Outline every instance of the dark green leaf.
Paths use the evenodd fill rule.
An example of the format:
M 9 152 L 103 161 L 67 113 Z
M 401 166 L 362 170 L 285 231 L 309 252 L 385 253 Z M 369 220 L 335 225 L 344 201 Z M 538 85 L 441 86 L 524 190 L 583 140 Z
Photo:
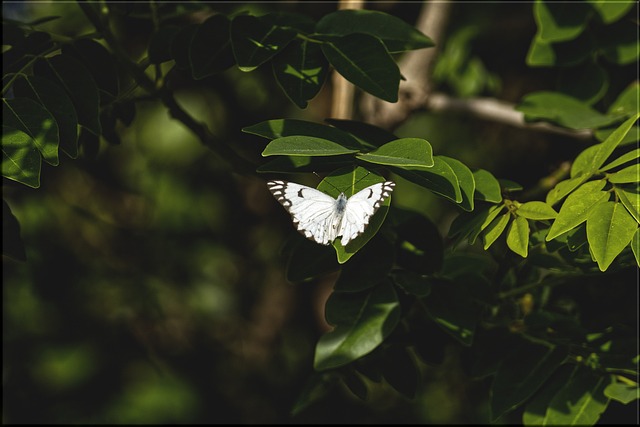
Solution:
M 382 343 L 387 336 L 393 331 L 400 318 L 400 309 L 397 296 L 392 285 L 386 281 L 366 291 L 358 293 L 333 293 L 326 304 L 326 318 L 335 328 L 321 337 L 316 347 L 314 366 L 316 370 L 327 370 L 348 364 L 371 352 Z
M 423 215 L 395 207 L 390 212 L 389 219 L 397 235 L 396 244 L 396 264 L 402 268 L 423 274 L 430 274 L 440 270 L 443 262 L 443 241 L 436 225 Z
M 161 27 L 154 33 L 149 44 L 148 53 L 150 62 L 154 64 L 159 64 L 171 60 L 173 57 L 171 53 L 171 45 L 174 38 L 180 31 L 181 27 L 170 25 Z
M 479 200 L 484 200 L 489 202 L 498 203 L 502 202 L 502 195 L 499 181 L 489 172 L 482 169 L 478 169 L 473 174 L 476 186 L 475 191 L 475 198 Z
M 301 108 L 306 108 L 308 101 L 314 98 L 322 87 L 328 74 L 329 65 L 319 45 L 305 40 L 293 40 L 286 48 L 273 59 L 272 64 L 274 74 L 278 83 L 289 99 Z
M 640 83 L 634 81 L 625 89 L 611 105 L 608 110 L 607 115 L 622 116 L 630 117 L 636 115 L 640 98 Z
M 344 383 L 349 389 L 352 393 L 362 400 L 366 400 L 368 394 L 368 390 L 366 385 L 362 378 L 353 370 L 347 370 L 343 375 L 342 379 Z
M 605 388 L 611 383 L 611 376 L 598 374 L 584 368 L 571 378 L 550 402 L 544 421 L 545 425 L 595 425 L 610 402 L 604 393 Z
M 334 292 L 358 292 L 374 286 L 386 277 L 391 270 L 394 258 L 393 247 L 389 241 L 378 234 L 365 246 L 352 257 L 348 263 L 344 264 L 339 278 L 334 287 Z
M 384 165 L 395 166 L 402 168 L 410 167 L 417 168 L 430 168 L 434 166 L 434 161 L 432 153 L 432 148 L 428 141 L 420 138 L 404 138 L 386 143 L 377 149 L 367 153 L 356 155 L 358 159 L 371 163 Z
M 428 169 L 421 168 L 405 167 L 401 168 L 397 167 L 391 167 L 392 171 L 403 178 L 422 186 L 457 203 L 462 202 L 462 196 L 457 176 L 451 167 L 444 161 L 436 157 L 434 160 L 434 166 Z
M 234 65 L 235 62 L 231 46 L 230 35 L 230 21 L 223 15 L 219 14 L 211 17 L 197 27 L 189 46 L 189 56 L 193 78 L 198 80 L 223 71 Z
M 566 94 L 589 105 L 593 105 L 603 97 L 609 88 L 609 80 L 607 72 L 596 63 L 589 63 L 573 67 L 561 69 L 559 79 L 557 86 L 558 91 Z
M 616 25 L 609 26 L 599 34 L 596 40 L 605 57 L 610 61 L 616 64 L 622 65 L 631 64 L 637 61 L 639 53 L 637 30 L 637 24 L 633 22 L 627 22 L 623 21 Z
M 262 122 L 242 129 L 243 132 L 258 135 L 270 139 L 274 139 L 289 136 L 307 136 L 325 139 L 336 143 L 342 146 L 354 149 L 360 148 L 358 141 L 348 133 L 330 126 L 323 125 L 318 123 L 293 119 L 276 119 Z
M 544 66 L 549 67 L 553 66 L 558 67 L 566 67 L 579 65 L 592 56 L 596 46 L 592 35 L 587 31 L 582 33 L 574 39 L 562 42 L 551 42 L 540 39 L 540 35 L 536 34 L 527 55 L 526 61 L 529 66 L 536 67 Z
M 336 262 L 333 252 L 329 247 L 315 243 L 305 238 L 300 234 L 296 233 L 288 243 L 287 247 L 283 250 L 288 256 L 286 271 L 286 276 L 287 280 L 294 283 L 301 282 L 338 270 L 339 266 Z
M 318 33 L 342 36 L 354 33 L 365 33 L 380 39 L 390 53 L 435 46 L 432 40 L 399 18 L 380 12 L 368 10 L 340 10 L 324 16 L 317 24 L 316 30 Z
M 362 122 L 357 121 L 334 119 L 329 118 L 324 120 L 330 124 L 343 131 L 348 133 L 359 141 L 361 145 L 372 147 L 378 147 L 388 142 L 398 139 L 398 137 L 392 133 L 379 127 Z
M 474 175 L 466 165 L 456 159 L 445 156 L 435 156 L 449 165 L 454 172 L 456 176 L 461 190 L 462 200 L 459 204 L 460 207 L 466 211 L 471 212 L 474 208 L 474 198 L 476 187 L 475 179 Z
M 337 381 L 337 376 L 333 373 L 316 373 L 309 378 L 299 395 L 291 410 L 291 415 L 294 416 L 298 415 L 312 404 L 326 395 L 335 385 Z
M 19 261 L 27 261 L 24 245 L 20 236 L 20 225 L 7 203 L 3 198 L 2 203 L 2 255 L 10 257 Z M 4 166 L 3 168 L 3 176 L 4 174 Z
M 420 373 L 414 359 L 409 353 L 406 348 L 399 346 L 392 346 L 385 350 L 383 356 L 385 362 L 382 366 L 382 372 L 385 379 L 392 387 L 403 395 L 410 399 L 414 398 L 419 385 Z
M 527 426 L 540 425 L 545 425 L 544 422 L 549 405 L 551 401 L 557 393 L 571 378 L 578 370 L 577 366 L 566 364 L 559 367 L 558 369 L 540 389 L 526 406 L 523 416 L 523 424 Z
M 31 137 L 22 131 L 2 124 L 2 159 L 1 168 L 3 177 L 16 181 L 33 188 L 38 188 L 40 184 L 41 156 Z
M 68 55 L 76 59 L 86 66 L 99 90 L 102 92 L 101 100 L 103 104 L 117 97 L 119 92 L 119 82 L 115 59 L 107 49 L 99 43 L 91 39 L 77 39 L 73 44 L 64 46 L 62 50 L 63 55 Z
M 395 270 L 392 275 L 394 283 L 407 293 L 421 297 L 424 297 L 429 295 L 431 291 L 430 279 L 427 278 L 420 274 L 406 270 Z
M 251 71 L 270 59 L 281 50 L 286 47 L 289 42 L 295 38 L 297 32 L 287 29 L 269 24 L 267 19 L 262 20 L 254 16 L 248 15 L 238 15 L 231 21 L 231 41 L 235 58 L 239 68 L 243 71 Z
M 295 135 L 297 136 L 287 136 L 275 139 L 270 142 L 262 152 L 263 157 L 276 155 L 299 156 L 333 156 L 357 152 L 358 150 L 349 148 L 332 141 L 325 139 L 316 137 Z
M 370 35 L 356 33 L 337 38 L 322 44 L 322 51 L 329 61 L 341 75 L 355 85 L 375 96 L 389 102 L 397 102 L 400 74 L 398 67 L 380 40 Z
M 176 67 L 182 70 L 187 70 L 191 67 L 190 50 L 191 43 L 199 26 L 198 24 L 190 24 L 184 26 L 171 38 L 169 50 L 172 58 L 175 60 Z
M 569 40 L 575 38 L 585 29 L 587 21 L 591 13 L 591 9 L 587 3 L 563 3 L 540 0 L 534 3 L 534 16 L 538 27 L 540 39 L 550 42 Z
M 349 154 L 347 155 L 314 157 L 308 156 L 278 156 L 273 160 L 266 163 L 257 168 L 257 172 L 264 173 L 279 172 L 315 172 L 317 173 L 333 171 L 339 168 L 348 166 L 353 164 L 353 156 Z

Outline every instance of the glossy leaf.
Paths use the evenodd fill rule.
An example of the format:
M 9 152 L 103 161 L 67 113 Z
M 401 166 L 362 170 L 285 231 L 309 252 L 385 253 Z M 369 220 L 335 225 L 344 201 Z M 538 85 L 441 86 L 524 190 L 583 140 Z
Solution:
M 314 368 L 320 371 L 339 367 L 350 363 L 369 353 L 379 346 L 394 329 L 400 318 L 400 308 L 396 293 L 391 284 L 386 281 L 365 292 L 353 293 L 341 293 L 333 292 L 326 304 L 326 318 L 335 328 L 321 337 L 317 344 L 314 361 Z
M 606 408 L 609 402 L 608 398 L 604 394 L 604 390 L 611 382 L 611 376 L 598 374 L 587 370 L 575 374 L 554 397 L 550 403 L 544 420 L 544 424 L 549 425 L 595 425 L 603 412 Z
M 58 150 L 59 142 L 59 135 L 57 123 L 54 118 L 41 104 L 28 98 L 16 98 L 12 99 L 3 99 L 3 125 L 11 128 L 20 130 L 30 137 L 46 162 L 54 166 L 59 164 Z
M 283 251 L 287 254 L 286 277 L 288 281 L 295 283 L 306 281 L 319 276 L 338 270 L 339 266 L 335 259 L 333 252 L 329 247 L 315 243 L 305 238 L 300 233 L 295 233 Z
M 519 406 L 537 391 L 565 360 L 568 352 L 561 346 L 550 347 L 525 342 L 510 352 L 501 364 L 494 378 L 491 393 L 491 406 L 492 420 L 496 420 L 503 415 Z
M 64 88 L 67 94 L 73 103 L 78 119 L 78 123 L 96 135 L 100 135 L 102 131 L 99 118 L 100 99 L 98 89 L 94 80 L 90 73 L 80 61 L 65 55 L 58 55 L 53 57 L 37 60 L 34 66 L 34 71 L 36 75 L 46 78 Z
M 433 41 L 429 38 L 404 21 L 396 17 L 380 12 L 368 10 L 347 10 L 333 12 L 324 16 L 317 24 L 316 29 L 317 33 L 343 36 L 354 33 L 361 33 L 370 35 L 380 39 L 389 52 L 394 53 L 434 46 Z
M 547 242 L 562 234 L 572 229 L 581 223 L 587 220 L 587 218 L 593 211 L 596 206 L 607 201 L 609 197 L 609 193 L 601 190 L 605 184 L 604 180 L 587 182 L 567 197 L 560 210 L 546 237 Z
M 358 121 L 327 118 L 325 121 L 330 124 L 343 131 L 348 133 L 359 141 L 361 145 L 371 147 L 379 147 L 391 141 L 398 139 L 398 137 L 391 132 L 370 124 Z
M 621 203 L 610 202 L 602 203 L 595 207 L 587 220 L 587 237 L 592 253 L 596 260 L 601 271 L 605 271 L 620 253 L 631 241 L 638 227 L 638 224 Z
M 374 286 L 387 276 L 391 270 L 394 258 L 393 247 L 389 241 L 382 236 L 376 235 L 343 266 L 340 276 L 334 287 L 334 291 L 339 292 L 358 292 Z
M 306 108 L 308 101 L 315 97 L 322 87 L 328 74 L 329 67 L 320 47 L 317 43 L 312 43 L 305 40 L 293 40 L 284 50 L 273 59 L 272 66 L 276 80 L 289 99 L 301 108 Z
M 473 173 L 476 186 L 475 198 L 479 200 L 483 200 L 496 203 L 500 203 L 502 200 L 501 190 L 499 181 L 489 172 L 483 169 L 479 169 Z
M 262 153 L 262 157 L 277 155 L 300 156 L 333 156 L 357 152 L 358 150 L 345 147 L 335 142 L 326 139 L 314 137 L 297 135 L 295 136 L 286 136 L 272 140 L 265 148 Z
M 637 188 L 634 192 L 632 189 L 626 189 L 619 187 L 615 187 L 615 191 L 620 201 L 634 218 L 640 223 L 640 195 Z
M 249 15 L 238 15 L 231 21 L 231 39 L 234 55 L 239 68 L 243 71 L 251 71 L 270 59 L 280 51 L 286 47 L 289 42 L 295 38 L 296 32 L 292 30 L 270 24 L 265 20 Z
M 548 204 L 544 202 L 538 201 L 532 201 L 521 204 L 516 211 L 518 215 L 528 219 L 538 220 L 553 219 L 557 217 L 557 212 Z
M 462 200 L 458 205 L 464 210 L 470 212 L 474 210 L 474 198 L 476 186 L 474 174 L 471 171 L 465 164 L 456 159 L 445 156 L 437 156 L 437 158 L 445 162 L 454 172 L 457 178 L 461 190 Z
M 353 164 L 353 157 L 349 154 L 344 155 L 332 156 L 277 156 L 272 160 L 258 167 L 256 171 L 260 173 L 270 173 L 275 172 L 279 173 L 302 172 L 314 172 L 318 173 L 334 171 L 339 168 L 348 166 Z
M 432 153 L 432 148 L 428 141 L 420 138 L 403 138 L 386 143 L 377 149 L 367 153 L 362 154 L 355 156 L 359 159 L 370 163 L 401 167 L 429 168 L 434 165 L 434 161 Z
M 72 158 L 76 158 L 78 154 L 78 121 L 76 112 L 72 102 L 65 91 L 61 87 L 47 79 L 37 76 L 29 76 L 15 81 L 14 88 L 14 93 L 19 97 L 27 97 L 42 104 L 54 118 L 58 126 L 59 142 L 59 148 Z
M 14 128 L 9 127 L 4 124 L 2 126 L 2 161 L 1 166 L 2 176 L 33 188 L 38 188 L 40 184 L 41 156 L 31 137 L 22 131 Z
M 528 220 L 521 216 L 517 216 L 511 223 L 508 229 L 506 239 L 507 245 L 512 251 L 525 258 L 527 257 L 528 253 L 529 234 L 530 232 Z
M 223 71 L 234 65 L 235 61 L 231 46 L 230 33 L 230 22 L 228 18 L 220 13 L 209 18 L 197 27 L 189 45 L 189 55 L 191 71 L 194 79 L 199 80 Z
M 415 183 L 451 200 L 456 203 L 462 202 L 462 196 L 457 176 L 451 167 L 444 161 L 436 157 L 434 159 L 434 166 L 428 169 L 411 167 L 391 167 L 392 171 L 403 178 Z
M 382 43 L 378 38 L 365 34 L 354 33 L 328 41 L 322 44 L 322 50 L 325 56 L 338 72 L 350 82 L 367 92 L 383 100 L 390 102 L 397 102 L 400 77 L 399 68 Z
M 293 119 L 275 119 L 262 122 L 242 129 L 244 132 L 264 137 L 270 139 L 274 139 L 289 136 L 307 136 L 325 139 L 336 143 L 342 146 L 357 149 L 361 148 L 358 141 L 348 133 L 330 126 L 323 125 L 318 123 Z
M 640 163 L 636 163 L 636 164 L 628 166 L 624 168 L 617 172 L 611 174 L 608 177 L 609 182 L 618 184 L 623 183 L 636 183 L 640 182 Z
M 483 233 L 484 249 L 487 250 L 497 239 L 501 235 L 508 225 L 511 214 L 508 212 L 493 220 L 486 228 Z

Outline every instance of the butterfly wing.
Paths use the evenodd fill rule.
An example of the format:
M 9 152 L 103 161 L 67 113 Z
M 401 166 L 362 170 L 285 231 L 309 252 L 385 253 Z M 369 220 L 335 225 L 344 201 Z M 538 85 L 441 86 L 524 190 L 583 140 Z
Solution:
M 368 224 L 371 217 L 380 207 L 386 198 L 389 197 L 395 186 L 395 182 L 388 181 L 369 186 L 350 197 L 346 204 L 344 216 L 337 236 L 342 236 L 341 242 L 344 247 L 352 240 L 361 234 L 365 229 Z
M 292 216 L 293 222 L 297 225 L 297 229 L 308 238 L 318 243 L 326 245 L 332 242 L 338 235 L 339 227 L 342 216 L 336 209 L 337 200 L 320 191 L 304 185 L 279 180 L 277 181 L 269 181 L 267 185 L 270 191 Z

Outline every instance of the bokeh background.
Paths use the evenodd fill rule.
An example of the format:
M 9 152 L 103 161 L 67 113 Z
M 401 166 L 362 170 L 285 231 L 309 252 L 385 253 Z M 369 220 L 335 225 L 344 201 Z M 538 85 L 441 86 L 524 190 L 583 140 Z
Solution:
M 23 263 L 3 258 L 3 422 L 8 423 L 339 423 L 487 423 L 489 381 L 471 382 L 460 369 L 456 352 L 449 352 L 441 366 L 420 365 L 424 377 L 421 392 L 412 402 L 400 396 L 389 385 L 370 383 L 370 398 L 363 403 L 340 384 L 300 414 L 290 412 L 311 374 L 315 342 L 327 329 L 321 310 L 336 276 L 293 285 L 285 280 L 286 260 L 280 250 L 293 232 L 289 217 L 267 191 L 263 176 L 233 170 L 179 123 L 170 119 L 160 102 L 139 102 L 132 126 L 120 129 L 121 144 L 84 145 L 77 160 L 62 156 L 60 166 L 43 165 L 41 189 L 33 190 L 3 180 L 3 195 L 20 223 L 28 261 Z M 528 69 L 524 59 L 536 30 L 531 3 L 462 3 L 455 6 L 442 51 L 459 62 L 460 74 L 436 73 L 439 90 L 458 96 L 491 96 L 514 102 L 530 91 L 553 88 L 558 77 L 552 69 Z M 435 153 L 458 158 L 472 168 L 481 168 L 529 187 L 584 149 L 584 143 L 570 138 L 526 131 L 469 118 L 418 112 L 394 132 L 400 137 L 423 137 L 433 145 Z M 181 81 L 175 96 L 190 113 L 258 166 L 265 140 L 242 133 L 240 128 L 273 118 L 296 118 L 319 122 L 330 115 L 330 81 L 305 111 L 294 106 L 280 90 L 267 66 L 247 74 L 235 69 L 200 82 Z M 93 31 L 75 3 L 26 3 L 3 4 L 3 17 L 30 21 L 50 14 L 62 17 L 40 27 L 60 35 L 75 36 Z M 457 211 L 453 205 L 395 176 L 398 183 L 393 204 L 428 215 L 444 236 Z M 143 56 L 152 28 L 142 16 L 146 8 L 130 5 L 116 18 L 116 32 L 133 58 Z M 336 9 L 336 3 L 296 2 L 256 3 L 209 3 L 210 9 L 229 14 L 243 9 L 258 14 L 276 10 L 306 13 L 316 19 Z M 373 3 L 366 7 L 391 13 L 413 24 L 422 4 L 405 2 Z M 207 18 L 200 12 L 182 17 L 182 23 Z M 314 176 L 296 176 L 290 179 L 313 184 Z

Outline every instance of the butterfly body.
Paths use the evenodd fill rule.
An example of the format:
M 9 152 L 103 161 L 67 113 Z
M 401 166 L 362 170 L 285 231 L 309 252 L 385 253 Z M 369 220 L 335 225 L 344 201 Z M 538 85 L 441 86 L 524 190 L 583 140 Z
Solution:
M 267 185 L 274 196 L 289 212 L 298 230 L 308 238 L 318 243 L 328 245 L 338 237 L 342 235 L 341 244 L 345 246 L 364 231 L 369 222 L 370 217 L 374 214 L 393 190 L 395 183 L 389 181 L 372 185 L 356 193 L 348 199 L 344 193 L 334 198 L 316 189 L 299 184 L 283 181 L 269 181 Z

